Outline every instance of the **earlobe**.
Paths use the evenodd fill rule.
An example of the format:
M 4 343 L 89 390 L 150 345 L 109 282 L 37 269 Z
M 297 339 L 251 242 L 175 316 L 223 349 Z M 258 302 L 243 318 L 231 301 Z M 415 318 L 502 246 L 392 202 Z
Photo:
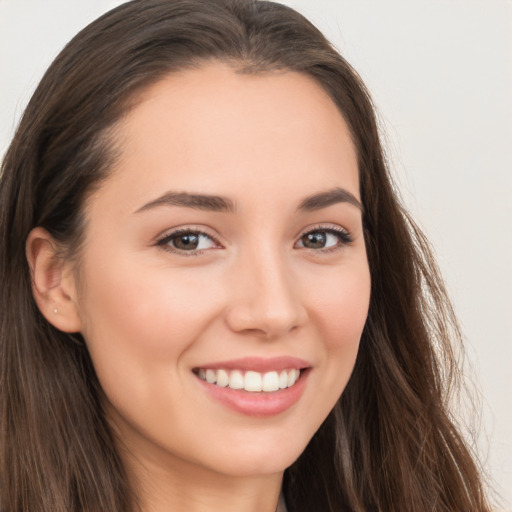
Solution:
M 59 256 L 56 242 L 46 230 L 40 227 L 36 227 L 29 234 L 26 244 L 26 255 L 30 270 L 33 296 L 43 316 L 56 328 L 65 332 L 78 332 L 82 329 L 76 301 L 76 283 L 69 263 Z

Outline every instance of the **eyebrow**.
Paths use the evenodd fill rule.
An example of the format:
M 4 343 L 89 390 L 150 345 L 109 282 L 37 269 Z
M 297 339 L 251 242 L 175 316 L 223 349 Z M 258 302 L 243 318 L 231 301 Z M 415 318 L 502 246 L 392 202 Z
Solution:
M 210 195 L 181 192 L 173 192 L 171 191 L 166 193 L 154 200 L 146 204 L 137 210 L 136 213 L 162 206 L 173 206 L 184 207 L 201 210 L 219 212 L 232 212 L 236 209 L 234 203 L 231 199 L 215 195 Z
M 149 202 L 137 210 L 136 213 L 149 210 L 161 206 L 173 206 L 191 208 L 205 211 L 222 212 L 233 212 L 236 210 L 234 201 L 228 198 L 222 196 L 183 192 L 176 192 L 170 191 L 165 193 L 161 196 Z M 332 189 L 309 196 L 303 199 L 298 206 L 298 211 L 316 211 L 333 205 L 339 203 L 348 203 L 363 211 L 363 207 L 360 201 L 350 192 L 342 188 L 337 187 Z
M 305 198 L 301 202 L 298 208 L 299 211 L 313 211 L 325 208 L 338 203 L 348 203 L 356 207 L 363 212 L 363 206 L 359 200 L 350 192 L 345 189 L 337 187 Z

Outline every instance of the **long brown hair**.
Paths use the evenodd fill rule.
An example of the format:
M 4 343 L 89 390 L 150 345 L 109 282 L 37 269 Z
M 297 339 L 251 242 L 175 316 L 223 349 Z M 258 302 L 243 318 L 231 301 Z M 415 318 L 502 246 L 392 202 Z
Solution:
M 289 511 L 488 511 L 477 468 L 447 409 L 447 391 L 458 375 L 451 343 L 460 341 L 457 325 L 427 242 L 400 204 L 387 171 L 370 98 L 360 78 L 317 29 L 291 8 L 263 0 L 135 0 L 116 8 L 89 25 L 69 43 L 47 71 L 29 104 L 3 162 L 0 188 L 0 507 L 3 512 L 39 511 L 44 512 L 128 512 L 136 510 L 136 498 L 132 495 L 100 404 L 101 389 L 81 335 L 61 333 L 44 319 L 33 300 L 24 243 L 32 227 L 43 226 L 65 250 L 65 258 L 79 255 L 84 226 L 83 207 L 89 194 L 107 175 L 116 155 L 110 135 L 139 92 L 169 73 L 215 59 L 231 64 L 240 73 L 258 73 L 288 68 L 311 76 L 326 90 L 348 123 L 358 155 L 365 236 L 372 281 L 370 308 L 353 375 L 336 406 L 297 461 L 285 473 L 283 488 Z

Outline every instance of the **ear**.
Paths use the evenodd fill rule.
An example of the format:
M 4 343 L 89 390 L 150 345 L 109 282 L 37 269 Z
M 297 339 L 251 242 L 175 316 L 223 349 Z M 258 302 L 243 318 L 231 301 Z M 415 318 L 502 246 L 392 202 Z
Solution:
M 34 298 L 43 316 L 56 328 L 65 332 L 79 332 L 81 328 L 81 321 L 78 313 L 77 302 L 76 284 L 70 263 L 65 261 L 58 255 L 57 244 L 48 232 L 40 227 L 36 227 L 29 234 L 26 244 L 26 255 L 30 270 Z

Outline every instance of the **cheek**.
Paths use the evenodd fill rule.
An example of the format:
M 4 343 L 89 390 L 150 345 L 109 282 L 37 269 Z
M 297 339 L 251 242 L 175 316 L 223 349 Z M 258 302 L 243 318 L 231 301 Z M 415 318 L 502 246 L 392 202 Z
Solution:
M 87 289 L 79 302 L 84 320 L 84 335 L 99 376 L 116 374 L 120 377 L 130 375 L 135 379 L 139 373 L 141 377 L 148 372 L 158 372 L 158 367 L 168 373 L 187 349 L 201 334 L 205 327 L 215 315 L 216 302 L 212 287 L 205 287 L 202 280 L 186 272 L 171 272 L 167 269 L 146 267 L 126 259 L 123 265 L 108 267 L 87 275 Z
M 323 280 L 322 286 L 315 287 L 315 293 L 311 295 L 311 299 L 318 323 L 325 332 L 325 340 L 334 349 L 336 345 L 353 344 L 354 340 L 358 342 L 367 317 L 371 287 L 369 269 L 365 262 L 360 264 L 344 268 L 337 272 L 333 272 Z
M 316 292 L 310 296 L 313 305 L 311 310 L 315 316 L 315 324 L 319 330 L 319 334 L 324 344 L 324 367 L 326 371 L 326 378 L 324 382 L 327 387 L 326 391 L 334 402 L 339 398 L 352 372 L 357 355 L 361 336 L 366 320 L 368 311 L 371 287 L 369 270 L 365 260 L 359 264 L 339 269 L 323 281 L 323 286 L 315 288 Z

